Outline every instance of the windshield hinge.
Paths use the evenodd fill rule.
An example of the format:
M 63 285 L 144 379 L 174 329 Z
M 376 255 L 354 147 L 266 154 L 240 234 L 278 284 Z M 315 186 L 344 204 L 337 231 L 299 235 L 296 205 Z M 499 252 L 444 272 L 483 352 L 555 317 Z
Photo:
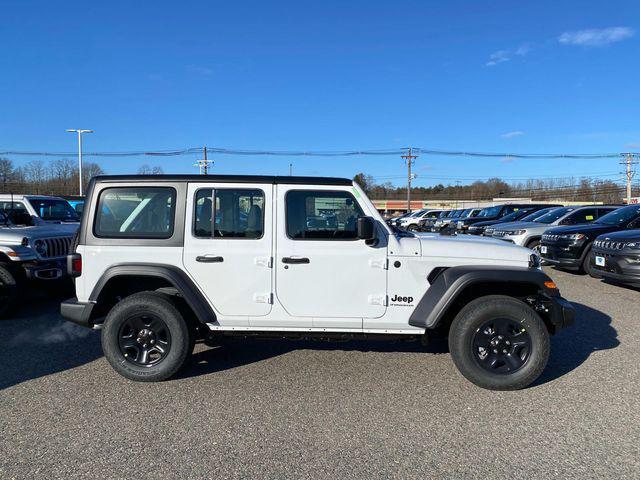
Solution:
M 389 261 L 386 257 L 382 259 L 370 259 L 369 261 L 369 265 L 373 268 L 379 268 L 383 269 L 388 270 Z

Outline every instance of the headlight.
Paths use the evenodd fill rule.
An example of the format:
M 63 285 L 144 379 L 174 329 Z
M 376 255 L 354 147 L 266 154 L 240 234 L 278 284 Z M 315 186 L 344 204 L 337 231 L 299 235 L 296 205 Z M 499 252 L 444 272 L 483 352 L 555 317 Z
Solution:
M 586 235 L 582 234 L 568 234 L 566 235 L 560 235 L 559 239 L 560 238 L 562 239 L 575 240 L 573 241 L 584 239 Z
M 522 235 L 526 233 L 526 230 L 522 229 L 518 230 L 514 230 L 506 231 L 503 233 L 506 235 L 517 236 Z
M 536 254 L 534 253 L 529 256 L 529 268 L 541 268 L 541 264 L 540 257 Z
M 46 255 L 47 251 L 47 246 L 45 242 L 41 240 L 36 240 L 34 243 L 34 248 L 39 255 L 42 256 Z
M 630 243 L 626 243 L 625 246 L 627 248 L 636 249 L 640 249 L 640 242 L 628 242 Z

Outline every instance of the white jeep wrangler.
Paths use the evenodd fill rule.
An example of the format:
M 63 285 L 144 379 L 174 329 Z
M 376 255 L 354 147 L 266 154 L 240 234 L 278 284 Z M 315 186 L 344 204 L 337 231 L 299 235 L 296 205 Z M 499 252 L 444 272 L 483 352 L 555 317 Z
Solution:
M 68 259 L 68 269 L 75 277 L 76 297 L 61 304 L 61 315 L 77 324 L 102 329 L 102 344 L 105 356 L 116 371 L 132 380 L 157 381 L 171 377 L 188 361 L 196 340 L 220 336 L 276 335 L 284 337 L 349 338 L 359 336 L 426 338 L 437 335 L 447 336 L 452 357 L 461 374 L 474 383 L 488 389 L 520 389 L 532 383 L 545 368 L 549 353 L 549 335 L 572 323 L 575 310 L 561 297 L 554 283 L 540 270 L 538 257 L 529 250 L 493 239 L 437 234 L 418 235 L 389 228 L 359 186 L 347 179 L 298 177 L 161 175 L 157 176 L 102 176 L 92 180 L 75 249 Z

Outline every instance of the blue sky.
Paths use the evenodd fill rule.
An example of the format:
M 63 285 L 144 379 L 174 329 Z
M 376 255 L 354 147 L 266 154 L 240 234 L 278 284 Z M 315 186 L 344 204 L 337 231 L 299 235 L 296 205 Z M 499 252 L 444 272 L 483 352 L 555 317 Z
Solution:
M 202 2 L 96 2 L 4 1 L 2 7 L 3 26 L 0 30 L 0 150 L 74 151 L 75 140 L 66 128 L 90 128 L 96 131 L 85 139 L 86 150 L 105 151 L 164 149 L 201 146 L 255 149 L 300 150 L 385 149 L 415 145 L 423 148 L 511 152 L 610 152 L 640 150 L 640 2 L 590 1 L 483 2 L 479 1 Z M 422 156 L 417 160 L 418 186 L 499 175 L 508 178 L 608 174 L 621 170 L 616 160 L 535 161 Z M 290 162 L 296 174 L 350 176 L 359 171 L 402 185 L 403 163 L 399 157 L 299 158 L 217 156 L 215 173 L 287 174 Z M 99 159 L 107 173 L 134 173 L 142 163 L 160 164 L 166 172 L 194 172 L 195 155 L 157 159 Z M 13 157 L 18 164 L 29 159 Z

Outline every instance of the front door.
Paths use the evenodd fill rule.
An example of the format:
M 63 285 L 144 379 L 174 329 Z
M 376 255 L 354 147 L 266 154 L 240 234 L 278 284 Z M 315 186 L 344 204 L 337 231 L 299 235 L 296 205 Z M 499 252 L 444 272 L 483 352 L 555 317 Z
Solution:
M 279 302 L 290 315 L 300 317 L 313 317 L 313 327 L 327 327 L 362 328 L 362 319 L 382 317 L 386 310 L 386 247 L 367 245 L 365 241 L 357 239 L 356 224 L 357 217 L 369 215 L 366 205 L 359 205 L 349 187 L 339 191 L 334 187 L 312 186 L 314 187 L 278 185 L 277 195 L 278 227 L 279 232 L 276 249 L 276 292 Z
M 183 263 L 219 315 L 221 324 L 234 325 L 248 325 L 247 316 L 268 316 L 272 306 L 272 194 L 273 186 L 269 184 L 264 185 L 192 183 L 188 187 L 187 218 L 185 229 Z M 238 321 L 224 320 L 225 316 L 242 316 Z

